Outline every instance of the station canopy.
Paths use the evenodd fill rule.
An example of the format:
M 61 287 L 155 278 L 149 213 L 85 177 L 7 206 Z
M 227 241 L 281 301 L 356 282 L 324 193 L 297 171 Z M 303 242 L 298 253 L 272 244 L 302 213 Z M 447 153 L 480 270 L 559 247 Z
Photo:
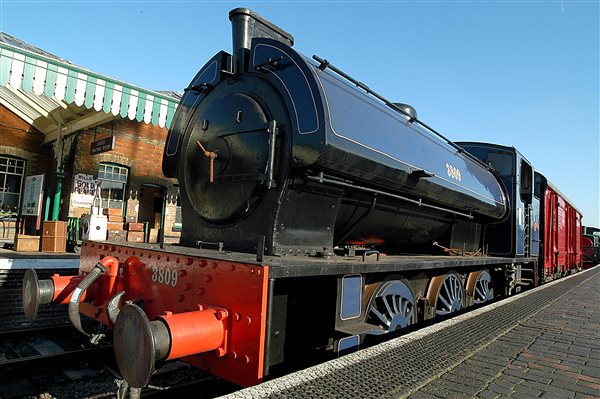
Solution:
M 105 123 L 117 117 L 126 118 L 162 127 L 169 127 L 180 97 L 178 92 L 158 92 L 138 87 L 85 69 L 75 65 L 70 62 L 4 33 L 0 31 L 0 103 L 45 135 L 45 142 L 55 141 L 61 128 L 60 135 L 64 137 L 77 131 Z

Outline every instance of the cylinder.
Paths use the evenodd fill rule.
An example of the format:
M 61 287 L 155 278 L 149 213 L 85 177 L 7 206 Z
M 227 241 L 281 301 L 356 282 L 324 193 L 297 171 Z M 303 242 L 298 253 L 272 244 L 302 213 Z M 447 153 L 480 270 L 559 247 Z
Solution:
M 73 292 L 77 287 L 81 281 L 85 277 L 81 275 L 75 276 L 61 276 L 57 274 L 51 276 L 51 281 L 53 285 L 54 289 L 54 294 L 51 302 L 58 304 L 67 304 L 70 300 Z M 82 300 L 85 300 L 86 293 L 83 293 Z M 40 281 L 41 284 L 44 280 Z
M 224 324 L 222 311 L 217 310 L 213 308 L 190 312 L 176 314 L 168 313 L 160 318 L 168 327 L 170 335 L 170 350 L 168 354 L 167 360 L 174 359 L 194 354 L 201 353 L 217 349 L 223 345 L 226 330 Z
M 167 312 L 156 320 L 149 321 L 143 309 L 134 304 L 127 304 L 120 311 L 116 321 L 113 334 L 115 355 L 120 372 L 131 387 L 142 387 L 146 385 L 154 371 L 156 361 L 173 359 L 218 349 L 218 354 L 223 356 L 227 331 L 225 323 L 228 313 L 222 309 L 206 308 L 199 307 L 201 310 L 175 314 Z
M 40 305 L 52 303 L 59 304 L 65 304 L 69 302 L 73 292 L 83 278 L 83 276 L 61 276 L 57 274 L 53 275 L 50 279 L 39 280 L 37 274 L 33 268 L 26 271 L 23 281 L 22 300 L 25 315 L 28 319 L 32 320 L 36 318 Z M 82 300 L 85 299 L 87 293 L 83 293 Z

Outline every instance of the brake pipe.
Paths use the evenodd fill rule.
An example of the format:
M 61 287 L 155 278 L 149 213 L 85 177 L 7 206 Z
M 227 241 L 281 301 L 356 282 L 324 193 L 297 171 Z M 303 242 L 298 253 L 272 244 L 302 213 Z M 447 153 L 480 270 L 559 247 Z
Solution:
M 69 318 L 74 327 L 83 334 L 93 339 L 94 338 L 90 333 L 85 332 L 81 324 L 81 319 L 79 309 L 80 302 L 85 292 L 103 273 L 117 269 L 119 264 L 117 259 L 111 256 L 107 256 L 97 263 L 94 267 L 80 282 L 73 292 L 68 307 L 68 312 Z

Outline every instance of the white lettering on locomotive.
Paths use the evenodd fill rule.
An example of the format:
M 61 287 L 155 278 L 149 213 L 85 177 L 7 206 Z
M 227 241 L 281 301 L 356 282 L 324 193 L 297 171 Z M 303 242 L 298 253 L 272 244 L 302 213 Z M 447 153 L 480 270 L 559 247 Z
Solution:
M 178 274 L 177 270 L 168 268 L 169 267 L 152 266 L 152 281 L 161 284 L 166 284 L 164 285 L 175 287 L 177 283 Z
M 447 171 L 447 175 L 452 178 L 460 182 L 462 179 L 461 173 L 459 169 L 456 167 L 447 163 L 445 164 Z

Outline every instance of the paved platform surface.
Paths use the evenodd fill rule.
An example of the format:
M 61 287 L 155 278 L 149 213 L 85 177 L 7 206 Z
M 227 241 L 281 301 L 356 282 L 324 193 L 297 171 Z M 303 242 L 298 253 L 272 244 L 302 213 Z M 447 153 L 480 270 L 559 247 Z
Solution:
M 248 398 L 398 398 L 425 399 L 460 398 L 600 398 L 600 266 L 590 269 L 505 300 L 350 355 L 237 392 L 224 397 L 229 399 Z
M 12 249 L 7 249 L 0 245 L 0 270 L 7 269 L 26 269 L 30 268 L 41 269 L 46 269 L 79 268 L 79 254 L 69 253 L 26 252 L 17 252 Z
M 32 268 L 37 269 L 78 269 L 80 264 L 80 260 L 78 256 L 70 256 L 44 255 L 26 255 L 16 256 L 0 254 L 0 270 L 19 270 Z

